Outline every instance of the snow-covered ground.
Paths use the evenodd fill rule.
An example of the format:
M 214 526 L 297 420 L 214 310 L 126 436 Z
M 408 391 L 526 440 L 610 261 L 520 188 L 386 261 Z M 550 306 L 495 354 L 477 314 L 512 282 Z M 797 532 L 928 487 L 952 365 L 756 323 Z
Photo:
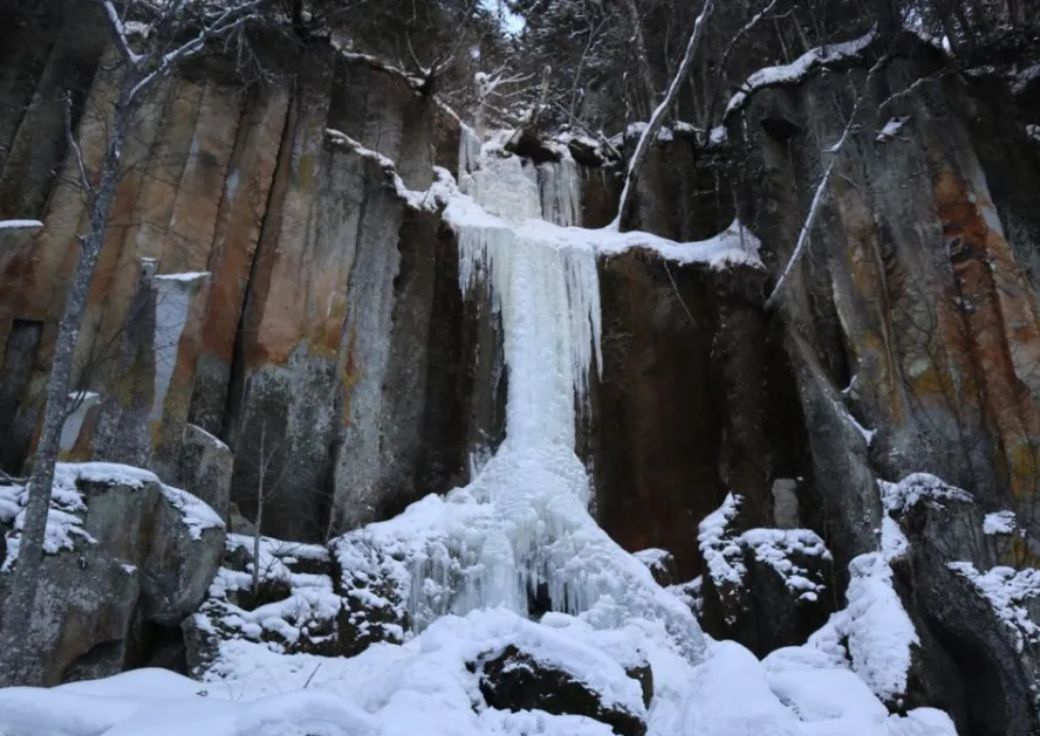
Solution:
M 101 680 L 45 689 L 17 688 L 0 691 L 0 733 L 7 735 L 115 736 L 137 734 L 152 736 L 441 736 L 607 736 L 610 726 L 584 716 L 490 707 L 481 688 L 481 663 L 514 647 L 538 664 L 564 674 L 597 694 L 601 705 L 631 714 L 645 723 L 649 736 L 951 736 L 955 730 L 946 715 L 928 708 L 891 716 L 880 698 L 896 697 L 904 686 L 913 630 L 891 586 L 886 556 L 866 555 L 853 562 L 850 604 L 803 646 L 780 649 L 761 661 L 740 645 L 703 636 L 681 586 L 661 588 L 643 563 L 614 544 L 589 515 L 590 478 L 575 452 L 575 401 L 584 401 L 590 372 L 599 368 L 599 289 L 595 256 L 629 247 L 651 247 L 666 257 L 720 266 L 757 263 L 757 242 L 738 225 L 705 244 L 676 244 L 648 235 L 577 228 L 575 166 L 538 171 L 504 155 L 494 144 L 481 151 L 464 145 L 460 189 L 441 175 L 433 193 L 404 193 L 415 206 L 425 206 L 432 194 L 446 206 L 445 217 L 459 235 L 461 286 L 470 299 L 486 299 L 501 317 L 505 363 L 509 370 L 506 440 L 466 486 L 441 497 L 429 495 L 394 518 L 345 535 L 331 546 L 345 576 L 386 582 L 408 628 L 401 643 L 378 642 L 352 658 L 294 654 L 256 634 L 286 616 L 285 606 L 255 609 L 233 637 L 225 639 L 199 682 L 158 670 L 140 670 Z M 760 559 L 795 581 L 800 575 L 786 554 L 826 554 L 818 537 L 804 530 L 752 530 L 740 538 Z M 711 572 L 741 577 L 728 555 L 724 528 L 736 507 L 733 500 L 702 527 L 702 547 L 716 555 Z M 304 592 L 306 579 L 286 573 L 295 593 L 321 604 L 336 602 L 325 586 Z M 654 695 L 647 706 L 641 684 L 627 671 L 650 664 Z M 244 586 L 246 580 L 217 578 L 215 586 Z M 532 610 L 532 596 L 548 602 L 549 613 Z
M 222 656 L 200 683 L 162 670 L 138 670 L 106 679 L 45 689 L 17 688 L 0 691 L 0 720 L 5 736 L 132 736 L 368 736 L 477 736 L 535 734 L 547 736 L 608 736 L 610 728 L 587 717 L 530 711 L 510 712 L 484 706 L 476 675 L 466 664 L 512 643 L 587 682 L 609 701 L 647 718 L 649 734 L 666 736 L 935 736 L 955 734 L 949 719 L 939 711 L 918 708 L 903 717 L 891 715 L 860 678 L 819 651 L 805 647 L 778 650 L 761 662 L 740 645 L 728 641 L 709 643 L 701 663 L 693 665 L 663 642 L 662 632 L 639 625 L 603 630 L 568 614 L 548 614 L 538 624 L 503 608 L 471 611 L 465 617 L 445 616 L 404 645 L 377 644 L 352 659 L 278 654 L 258 643 L 231 640 L 222 646 Z M 645 656 L 654 674 L 654 700 L 645 710 L 637 682 L 626 676 L 623 667 Z

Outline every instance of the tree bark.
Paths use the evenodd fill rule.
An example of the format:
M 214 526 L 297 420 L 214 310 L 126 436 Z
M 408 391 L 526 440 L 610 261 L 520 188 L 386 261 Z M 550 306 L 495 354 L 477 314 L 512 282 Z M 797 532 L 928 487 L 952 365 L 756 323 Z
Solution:
M 264 424 L 261 428 L 259 458 L 258 466 L 259 472 L 257 496 L 257 511 L 255 521 L 255 531 L 253 545 L 252 589 L 254 600 L 258 599 L 260 583 L 260 552 L 264 505 L 265 495 L 264 482 L 266 473 L 267 459 L 265 453 L 265 442 L 266 428 Z
M 51 371 L 47 383 L 44 416 L 28 488 L 28 496 L 16 563 L 8 581 L 9 586 L 4 606 L 0 676 L 0 685 L 34 684 L 39 676 L 32 662 L 34 656 L 29 635 L 43 561 L 46 527 L 63 422 L 65 418 L 75 351 L 88 295 L 99 256 L 105 240 L 106 225 L 120 176 L 120 166 L 123 149 L 133 113 L 126 95 L 132 80 L 123 81 L 121 96 L 115 107 L 110 138 L 101 165 L 99 183 L 90 203 L 89 230 L 81 239 L 81 251 L 59 325 Z

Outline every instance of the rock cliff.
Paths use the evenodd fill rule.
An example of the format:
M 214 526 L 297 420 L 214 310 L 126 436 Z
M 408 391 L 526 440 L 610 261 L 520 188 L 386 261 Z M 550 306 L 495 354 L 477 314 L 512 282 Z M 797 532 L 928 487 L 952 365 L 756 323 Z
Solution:
M 998 64 L 969 75 L 951 71 L 940 48 L 907 32 L 880 66 L 866 53 L 748 93 L 709 147 L 679 128 L 655 144 L 639 184 L 631 227 L 679 241 L 707 240 L 738 220 L 759 243 L 764 266 L 714 267 L 638 247 L 597 258 L 602 307 L 602 361 L 579 426 L 578 451 L 592 474 L 594 517 L 629 552 L 660 547 L 673 556 L 670 584 L 702 577 L 693 593 L 706 632 L 740 640 L 759 655 L 801 642 L 844 605 L 869 556 L 896 538 L 910 551 L 884 559 L 919 638 L 906 688 L 888 703 L 898 711 L 924 704 L 947 709 L 965 734 L 1035 733 L 1040 646 L 1032 616 L 1040 590 L 1019 578 L 1040 556 L 1040 312 L 1038 306 L 1040 151 L 1040 74 L 1008 84 Z M 256 518 L 259 480 L 265 481 L 263 534 L 322 546 L 337 534 L 392 517 L 418 498 L 467 483 L 473 464 L 503 441 L 507 384 L 498 314 L 460 291 L 459 238 L 435 207 L 416 206 L 394 181 L 413 193 L 429 190 L 440 166 L 457 179 L 465 172 L 465 131 L 456 118 L 400 75 L 352 60 L 319 38 L 303 48 L 276 49 L 286 75 L 245 85 L 220 58 L 198 62 L 150 97 L 131 141 L 77 353 L 76 400 L 62 437 L 63 460 L 135 464 L 204 499 L 231 527 Z M 41 221 L 42 227 L 0 233 L 0 470 L 19 475 L 30 460 L 61 307 L 85 213 L 65 135 L 67 88 L 75 136 L 88 162 L 100 156 L 114 84 L 98 19 L 84 3 L 0 4 L 0 217 Z M 107 543 L 96 553 L 106 610 L 82 601 L 106 632 L 88 635 L 74 605 L 50 629 L 47 681 L 85 677 L 140 663 L 127 640 L 163 634 L 197 608 L 223 554 L 217 541 L 184 551 L 151 552 L 149 545 L 178 545 L 154 481 L 135 496 L 119 486 L 90 501 L 82 528 Z M 839 103 L 862 87 L 867 114 L 840 157 L 816 228 L 775 310 L 765 300 L 788 262 L 821 177 L 848 122 Z M 804 600 L 758 552 L 753 531 L 808 530 L 826 553 L 800 559 L 820 585 L 820 597 Z M 617 205 L 619 161 L 576 155 L 582 222 L 587 228 L 606 224 Z M 727 522 L 747 578 L 716 580 L 700 524 L 732 493 L 743 499 Z M 151 506 L 133 516 L 149 533 L 123 537 L 111 529 L 115 496 Z M 114 570 L 171 562 L 209 577 L 173 583 Z M 922 470 L 937 477 L 909 503 L 892 503 L 892 488 Z M 395 169 L 328 136 L 332 128 L 392 161 Z M 176 606 L 149 599 L 149 584 L 183 592 Z M 325 621 L 344 639 L 355 629 L 337 610 Z M 547 164 L 535 148 L 516 148 L 526 167 Z M 50 562 L 60 582 L 73 553 L 65 551 Z M 991 515 L 1008 512 L 1014 531 L 995 531 Z M 1028 616 L 1011 625 L 995 599 Z M 349 642 L 335 641 L 329 651 L 353 652 Z

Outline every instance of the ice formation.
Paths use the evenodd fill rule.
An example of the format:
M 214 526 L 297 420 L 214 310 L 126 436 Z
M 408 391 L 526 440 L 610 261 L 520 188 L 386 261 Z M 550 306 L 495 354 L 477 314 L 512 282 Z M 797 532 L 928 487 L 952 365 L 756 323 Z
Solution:
M 542 163 L 538 167 L 538 178 L 541 206 L 542 218 L 548 221 L 565 227 L 582 225 L 581 185 L 581 176 L 577 164 L 565 149 L 559 161 Z
M 564 165 L 545 174 L 541 190 L 537 171 L 517 157 L 504 155 L 494 140 L 476 159 L 464 141 L 461 166 L 466 207 L 449 207 L 446 216 L 459 236 L 460 287 L 470 299 L 483 300 L 501 319 L 504 361 L 509 373 L 505 441 L 469 484 L 441 498 L 432 496 L 412 505 L 400 516 L 347 535 L 336 546 L 343 569 L 394 580 L 410 626 L 418 632 L 444 614 L 501 606 L 523 615 L 552 611 L 582 614 L 604 626 L 620 625 L 633 617 L 661 622 L 688 656 L 697 660 L 703 648 L 702 636 L 690 610 L 656 584 L 647 568 L 616 545 L 587 512 L 591 482 L 575 451 L 576 404 L 586 400 L 590 372 L 601 364 L 599 289 L 595 250 L 588 242 L 560 236 L 561 228 L 529 222 L 545 213 L 564 224 L 577 216 L 577 172 Z

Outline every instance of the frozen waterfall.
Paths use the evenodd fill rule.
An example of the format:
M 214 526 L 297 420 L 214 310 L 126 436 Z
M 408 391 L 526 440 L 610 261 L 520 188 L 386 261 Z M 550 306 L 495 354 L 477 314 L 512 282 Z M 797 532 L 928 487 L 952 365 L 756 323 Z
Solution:
M 419 631 L 444 614 L 463 614 L 478 608 L 504 606 L 526 616 L 549 610 L 581 615 L 596 627 L 617 627 L 636 620 L 662 625 L 688 657 L 698 659 L 704 644 L 693 614 L 677 598 L 661 589 L 644 566 L 614 543 L 589 514 L 590 479 L 575 451 L 576 404 L 587 402 L 590 373 L 600 367 L 600 294 L 592 232 L 569 227 L 580 210 L 580 186 L 573 163 L 543 164 L 542 172 L 490 142 L 478 153 L 470 140 L 460 154 L 461 187 L 444 214 L 458 235 L 460 286 L 467 299 L 482 300 L 500 316 L 504 361 L 509 374 L 505 441 L 466 487 L 418 501 L 399 516 L 344 536 L 339 549 L 344 567 L 371 569 L 371 574 L 396 581 L 410 627 Z

